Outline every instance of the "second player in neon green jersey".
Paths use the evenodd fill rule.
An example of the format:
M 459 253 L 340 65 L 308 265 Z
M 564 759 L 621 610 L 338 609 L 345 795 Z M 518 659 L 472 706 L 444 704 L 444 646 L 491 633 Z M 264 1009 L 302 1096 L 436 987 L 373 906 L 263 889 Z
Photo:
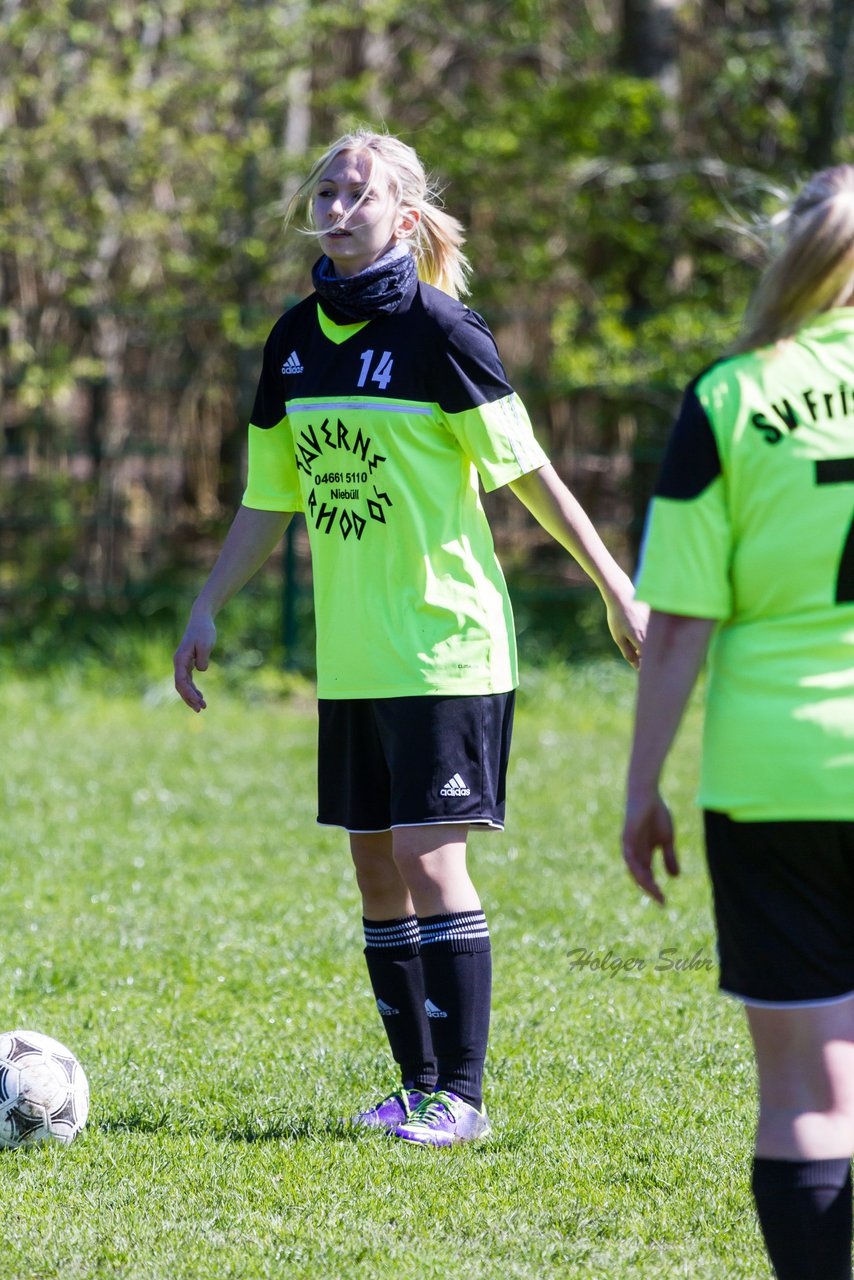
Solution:
M 744 1002 L 759 1074 L 759 1114 L 751 1182 L 765 1241 L 779 1280 L 851 1280 L 851 1156 L 854 1151 L 854 464 L 854 166 L 844 165 L 816 174 L 783 217 L 784 244 L 760 283 L 735 350 L 690 385 L 670 441 L 650 514 L 638 591 L 653 606 L 640 678 L 623 839 L 624 858 L 639 885 L 661 902 L 652 856 L 661 848 L 668 873 L 678 872 L 672 820 L 659 792 L 661 771 L 710 640 L 701 790 L 708 862 L 717 924 L 721 987 Z

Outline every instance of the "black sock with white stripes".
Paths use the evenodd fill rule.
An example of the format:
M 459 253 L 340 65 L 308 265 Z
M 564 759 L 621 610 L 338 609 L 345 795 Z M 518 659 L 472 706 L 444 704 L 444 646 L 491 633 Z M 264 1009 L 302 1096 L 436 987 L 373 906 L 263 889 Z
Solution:
M 488 1039 L 491 995 L 491 950 L 489 933 L 483 910 L 478 910 L 419 917 L 422 962 L 427 999 L 426 1006 L 438 1068 L 437 1088 L 450 1090 L 479 1109 L 482 1104 L 482 1077 Z
M 432 1091 L 436 1076 L 436 1065 L 433 1052 L 430 1025 L 426 1015 L 424 982 L 421 959 L 418 922 L 415 915 L 391 920 L 371 921 L 363 918 L 366 963 L 377 1004 L 395 1061 L 399 1064 L 404 1087 Z
M 779 1280 L 850 1280 L 852 1243 L 852 1194 L 851 1161 L 845 1158 L 821 1160 L 778 1160 L 756 1156 L 753 1165 L 752 1187 L 759 1219 L 768 1252 Z

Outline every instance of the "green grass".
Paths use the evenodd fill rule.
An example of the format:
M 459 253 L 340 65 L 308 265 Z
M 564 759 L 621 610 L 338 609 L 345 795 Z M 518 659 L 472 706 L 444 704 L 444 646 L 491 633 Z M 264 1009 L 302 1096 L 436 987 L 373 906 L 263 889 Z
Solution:
M 347 1131 L 338 1121 L 394 1082 L 364 970 L 359 910 L 343 836 L 314 826 L 314 713 L 310 687 L 272 672 L 212 670 L 202 679 L 210 709 L 196 718 L 169 694 L 168 655 L 156 647 L 126 654 L 133 678 L 91 666 L 19 681 L 7 673 L 0 689 L 3 907 L 0 958 L 6 1000 L 1 1023 L 46 1031 L 75 1049 L 93 1090 L 90 1123 L 72 1147 L 0 1153 L 0 1255 L 4 1280 L 340 1278 L 641 1278 L 769 1276 L 748 1194 L 755 1086 L 740 1010 L 716 994 L 709 899 L 694 808 L 698 715 L 694 707 L 669 774 L 669 791 L 679 823 L 684 869 L 661 911 L 634 891 L 618 856 L 620 805 L 635 678 L 615 662 L 527 671 L 518 709 L 507 833 L 473 837 L 471 863 L 490 921 L 495 954 L 495 1006 L 487 1086 L 495 1135 L 478 1146 L 434 1153 Z

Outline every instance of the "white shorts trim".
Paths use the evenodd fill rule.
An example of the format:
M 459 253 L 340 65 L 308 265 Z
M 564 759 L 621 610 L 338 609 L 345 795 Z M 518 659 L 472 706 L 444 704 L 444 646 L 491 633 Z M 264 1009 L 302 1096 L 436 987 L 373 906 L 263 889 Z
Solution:
M 720 988 L 723 994 L 733 997 L 747 1007 L 778 1009 L 805 1009 L 836 1005 L 854 999 L 854 990 L 839 996 L 799 1001 L 779 1001 L 755 999 L 724 988 Z
M 334 828 L 346 831 L 350 834 L 381 834 L 392 830 L 439 825 L 456 825 L 476 827 L 489 831 L 504 832 L 505 826 L 487 818 L 473 819 L 452 819 L 442 817 L 419 823 L 402 823 L 378 829 L 360 829 L 348 828 L 342 824 L 325 823 L 316 818 L 316 825 L 329 828 Z

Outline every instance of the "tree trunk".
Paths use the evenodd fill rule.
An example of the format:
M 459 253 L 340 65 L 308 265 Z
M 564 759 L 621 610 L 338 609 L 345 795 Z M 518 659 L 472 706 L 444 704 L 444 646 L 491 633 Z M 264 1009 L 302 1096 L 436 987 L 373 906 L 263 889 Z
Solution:
M 830 16 L 825 52 L 825 71 L 816 84 L 814 107 L 811 124 L 805 138 L 805 158 L 812 169 L 817 170 L 834 164 L 837 145 L 844 126 L 844 107 L 847 94 L 854 33 L 854 5 L 851 0 L 833 0 Z
M 673 154 L 676 148 L 678 123 L 676 104 L 679 90 L 678 44 L 674 0 L 622 0 L 623 29 L 619 55 L 620 66 L 628 73 L 657 83 L 665 100 L 660 122 L 664 154 Z M 630 488 L 632 510 L 629 538 L 635 556 L 639 549 L 647 505 L 652 492 L 669 423 L 649 401 L 639 395 L 629 409 L 634 426 L 627 432 L 632 439 Z M 656 183 L 638 198 L 639 212 L 661 230 L 662 240 L 673 221 L 673 211 L 667 188 L 661 183 Z M 645 285 L 646 275 L 645 264 L 639 262 L 637 268 L 626 280 L 630 311 L 629 318 L 639 327 L 651 311 Z
M 657 80 L 667 99 L 675 99 L 679 85 L 677 34 L 675 15 L 675 0 L 622 0 L 622 35 L 618 59 L 619 66 L 627 72 L 640 78 Z

